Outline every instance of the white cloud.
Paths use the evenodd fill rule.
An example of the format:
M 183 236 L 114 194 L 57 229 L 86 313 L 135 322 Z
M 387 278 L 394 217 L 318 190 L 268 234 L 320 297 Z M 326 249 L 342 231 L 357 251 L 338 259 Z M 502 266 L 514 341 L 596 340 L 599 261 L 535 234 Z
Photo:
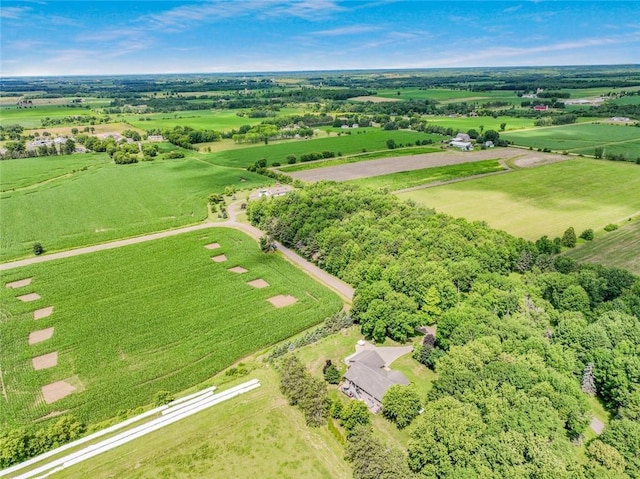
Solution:
M 380 30 L 381 28 L 376 26 L 360 25 L 352 25 L 354 26 L 341 27 L 333 29 L 311 32 L 311 35 L 330 36 L 355 35 L 358 34 L 371 32 Z
M 0 18 L 11 19 L 16 19 L 20 18 L 25 14 L 31 10 L 31 7 L 3 7 L 0 11 Z

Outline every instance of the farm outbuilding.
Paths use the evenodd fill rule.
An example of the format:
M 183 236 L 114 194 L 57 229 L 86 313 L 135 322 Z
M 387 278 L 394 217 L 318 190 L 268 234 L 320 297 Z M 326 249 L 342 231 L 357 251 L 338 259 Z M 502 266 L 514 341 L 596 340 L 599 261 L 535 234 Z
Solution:
M 459 149 L 463 151 L 472 151 L 473 147 L 472 143 L 468 141 L 463 141 L 453 140 L 448 144 L 451 146 Z

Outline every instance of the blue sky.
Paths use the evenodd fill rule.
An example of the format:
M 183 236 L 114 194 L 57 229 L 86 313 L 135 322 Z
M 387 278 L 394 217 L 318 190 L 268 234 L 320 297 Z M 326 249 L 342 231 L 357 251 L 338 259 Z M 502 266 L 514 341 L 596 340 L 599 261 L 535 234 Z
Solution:
M 214 0 L 194 2 L 156 1 L 3 1 L 0 10 L 0 75 L 6 76 L 213 72 L 246 72 L 308 70 L 417 68 L 640 63 L 640 1 L 613 1 L 397 1 L 389 0 L 353 1 L 327 0 Z

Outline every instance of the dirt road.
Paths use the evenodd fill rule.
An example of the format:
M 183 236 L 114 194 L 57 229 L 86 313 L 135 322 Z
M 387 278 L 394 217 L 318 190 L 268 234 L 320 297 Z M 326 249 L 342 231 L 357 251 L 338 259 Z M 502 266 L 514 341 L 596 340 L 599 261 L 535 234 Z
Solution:
M 195 225 L 167 231 L 129 238 L 101 244 L 64 251 L 0 264 L 0 271 L 12 269 L 34 264 L 91 253 L 178 235 L 188 232 L 217 227 L 223 227 L 236 229 L 242 231 L 257 240 L 265 234 L 258 229 L 248 224 L 237 221 L 237 209 L 240 203 L 236 203 L 229 206 L 229 217 L 227 221 L 214 223 L 209 221 Z M 351 302 L 353 298 L 354 290 L 351 286 L 314 265 L 291 250 L 278 243 L 278 251 L 289 261 L 303 270 L 312 277 L 337 293 L 346 301 Z

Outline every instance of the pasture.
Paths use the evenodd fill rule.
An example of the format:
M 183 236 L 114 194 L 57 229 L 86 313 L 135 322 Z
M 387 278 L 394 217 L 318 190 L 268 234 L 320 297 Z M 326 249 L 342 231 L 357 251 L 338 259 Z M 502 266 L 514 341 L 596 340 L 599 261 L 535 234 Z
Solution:
M 54 411 L 67 410 L 87 422 L 96 422 L 113 416 L 118 411 L 151 403 L 156 392 L 163 390 L 177 392 L 204 381 L 248 354 L 280 341 L 317 323 L 338 310 L 342 304 L 339 298 L 276 254 L 268 255 L 261 252 L 256 242 L 242 232 L 221 228 L 212 228 L 181 235 L 11 270 L 3 273 L 0 294 L 3 306 L 3 320 L 0 324 L 0 358 L 7 400 L 0 412 L 0 424 L 15 426 L 29 423 Z M 43 402 L 40 387 L 64 379 L 77 388 L 75 392 L 50 404 Z M 57 351 L 57 366 L 34 371 L 32 358 Z M 33 331 L 54 328 L 51 338 L 29 346 L 26 339 Z M 278 309 L 267 300 L 279 295 L 291 295 L 298 301 Z M 32 283 L 17 290 L 4 287 L 5 283 L 32 277 Z M 32 311 L 49 306 L 54 306 L 53 314 L 34 321 Z M 19 302 L 15 296 L 35 292 L 42 298 L 30 302 Z M 264 279 L 269 286 L 260 288 L 245 284 L 256 279 Z M 245 268 L 244 274 L 228 270 L 233 267 Z M 215 242 L 217 249 L 204 248 Z
M 269 166 L 276 162 L 286 165 L 288 155 L 293 154 L 299 159 L 300 155 L 317 152 L 332 151 L 337 154 L 347 155 L 369 151 L 387 150 L 387 140 L 392 139 L 398 144 L 414 144 L 418 140 L 434 138 L 434 135 L 403 130 L 387 131 L 376 128 L 363 128 L 361 129 L 349 130 L 350 134 L 344 133 L 340 134 L 320 132 L 316 138 L 305 140 L 304 139 L 268 145 L 249 145 L 245 148 L 218 152 L 202 159 L 218 165 L 238 167 L 246 167 L 253 164 L 262 158 L 266 159 Z
M 571 257 L 581 262 L 596 263 L 602 264 L 606 266 L 626 269 L 640 276 L 640 256 L 638 253 L 640 250 L 640 221 L 633 221 L 631 222 L 623 222 L 618 230 L 610 232 L 602 232 L 598 233 L 593 241 L 584 243 L 573 249 L 566 252 L 566 255 Z
M 640 129 L 633 126 L 591 123 L 587 124 L 577 124 L 553 127 L 548 127 L 517 132 L 508 132 L 504 134 L 504 138 L 518 145 L 539 149 L 548 148 L 555 151 L 566 151 L 579 154 L 593 155 L 595 148 L 600 147 L 604 149 L 604 153 L 622 153 L 633 159 L 640 156 Z
M 48 252 L 183 226 L 201 221 L 207 217 L 207 196 L 212 193 L 222 193 L 226 186 L 249 189 L 273 183 L 271 179 L 243 170 L 218 166 L 202 160 L 198 153 L 187 153 L 187 158 L 174 160 L 158 160 L 130 165 L 117 165 L 111 162 L 106 155 L 72 155 L 65 163 L 65 157 L 48 157 L 3 161 L 1 165 L 3 178 L 9 178 L 11 185 L 22 188 L 0 193 L 0 207 L 2 214 L 0 225 L 0 261 L 31 254 L 33 244 L 39 241 Z M 26 178 L 21 177 L 30 165 L 36 173 Z M 59 166 L 59 170 L 47 170 L 50 161 Z M 87 168 L 81 167 L 83 158 Z M 58 175 L 70 169 L 70 173 Z
M 361 186 L 376 188 L 380 189 L 383 188 L 393 191 L 439 182 L 447 182 L 453 180 L 466 178 L 476 175 L 481 175 L 503 171 L 506 171 L 498 160 L 485 160 L 475 162 L 427 168 L 400 172 L 348 181 L 349 183 Z
M 578 234 L 589 227 L 599 232 L 606 224 L 625 221 L 630 217 L 640 215 L 640 167 L 631 163 L 586 159 L 571 160 L 533 168 L 524 168 L 507 174 L 482 178 L 398 194 L 400 198 L 411 199 L 423 205 L 454 216 L 473 220 L 486 221 L 490 226 L 532 240 L 546 234 L 551 238 L 561 235 L 567 227 L 573 226 Z

